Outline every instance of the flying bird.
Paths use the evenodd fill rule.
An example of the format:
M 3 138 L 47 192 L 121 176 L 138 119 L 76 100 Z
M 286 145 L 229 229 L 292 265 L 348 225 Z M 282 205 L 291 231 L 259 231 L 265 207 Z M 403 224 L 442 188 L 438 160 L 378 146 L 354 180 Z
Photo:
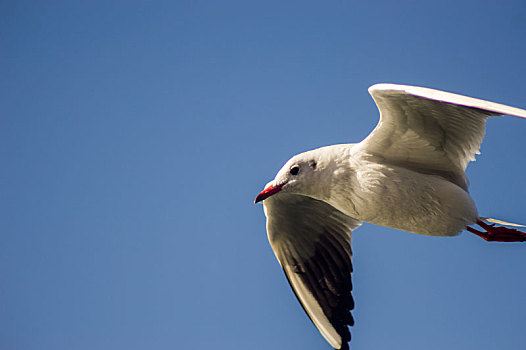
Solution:
M 468 190 L 468 180 L 464 171 L 479 150 L 485 131 L 487 117 L 506 115 L 526 118 L 526 110 L 451 93 L 420 87 L 391 84 L 376 84 L 368 89 L 380 112 L 380 120 L 375 129 L 360 143 L 327 146 L 293 156 L 256 197 L 255 203 L 263 201 L 268 237 L 272 248 L 298 300 L 314 324 L 330 345 L 336 349 L 349 349 L 350 334 L 349 327 L 355 323 L 350 312 L 354 307 L 352 295 L 351 232 L 365 222 L 429 236 L 457 236 L 465 229 L 488 241 L 517 242 L 526 241 L 526 233 L 510 227 L 525 226 L 480 216 Z

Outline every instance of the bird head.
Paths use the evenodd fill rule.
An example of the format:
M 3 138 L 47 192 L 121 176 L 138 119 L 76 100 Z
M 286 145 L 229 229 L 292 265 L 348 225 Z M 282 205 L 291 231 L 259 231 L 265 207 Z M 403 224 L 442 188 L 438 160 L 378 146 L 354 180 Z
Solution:
M 300 194 L 319 199 L 323 199 L 330 187 L 326 185 L 331 182 L 331 175 L 334 163 L 334 158 L 335 152 L 331 152 L 330 146 L 306 152 L 296 155 L 286 162 L 284 166 L 279 171 L 276 176 L 255 199 L 255 204 L 275 194 L 281 192 Z

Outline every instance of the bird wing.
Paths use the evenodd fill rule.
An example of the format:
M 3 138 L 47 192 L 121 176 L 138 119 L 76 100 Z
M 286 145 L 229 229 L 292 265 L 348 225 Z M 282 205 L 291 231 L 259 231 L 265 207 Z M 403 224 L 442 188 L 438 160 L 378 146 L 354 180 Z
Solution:
M 369 92 L 375 101 L 380 112 L 380 121 L 372 133 L 357 146 L 388 164 L 403 166 L 420 172 L 442 176 L 467 190 L 468 183 L 464 172 L 468 163 L 474 159 L 474 155 L 478 153 L 485 131 L 485 124 L 487 117 L 506 114 L 519 117 L 526 118 L 526 111 L 516 108 L 482 100 L 427 88 L 390 84 L 377 84 L 369 88 Z
M 285 193 L 278 193 L 263 201 L 267 224 L 268 237 L 273 250 L 297 298 L 314 324 L 329 343 L 335 348 L 347 349 L 350 336 L 348 325 L 354 324 L 350 312 L 355 305 L 351 293 L 352 288 L 351 277 L 352 270 L 351 257 L 351 231 L 359 226 L 361 222 L 346 215 L 325 202 L 301 195 Z

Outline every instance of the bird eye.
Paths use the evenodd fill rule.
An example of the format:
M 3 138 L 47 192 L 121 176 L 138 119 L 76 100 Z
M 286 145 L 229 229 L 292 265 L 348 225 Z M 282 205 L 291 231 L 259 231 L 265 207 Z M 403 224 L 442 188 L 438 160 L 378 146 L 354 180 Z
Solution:
M 297 175 L 298 174 L 300 169 L 299 166 L 295 165 L 296 166 L 291 167 L 290 172 L 290 174 L 295 175 Z

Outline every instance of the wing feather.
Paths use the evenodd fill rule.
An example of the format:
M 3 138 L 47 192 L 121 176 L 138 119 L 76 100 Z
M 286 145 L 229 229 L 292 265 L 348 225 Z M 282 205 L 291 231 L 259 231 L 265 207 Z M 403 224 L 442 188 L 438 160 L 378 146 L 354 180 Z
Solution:
M 356 146 L 377 157 L 377 161 L 405 167 L 422 173 L 439 175 L 467 190 L 468 182 L 464 172 L 469 162 L 474 160 L 485 134 L 485 123 L 488 117 L 506 114 L 526 119 L 526 111 L 516 108 L 482 100 L 427 88 L 390 84 L 378 84 L 371 87 L 369 91 L 380 111 L 380 120 L 377 126 L 367 138 Z
M 351 279 L 352 267 L 351 258 L 352 254 L 350 242 L 352 230 L 360 225 L 360 221 L 351 218 L 324 202 L 296 194 L 278 193 L 268 198 L 263 202 L 267 221 L 267 228 L 269 240 L 274 251 L 298 300 L 314 324 L 330 344 L 336 348 L 347 349 L 350 338 L 349 325 L 353 325 L 354 321 L 350 313 L 354 306 L 354 301 L 351 294 L 352 286 Z

